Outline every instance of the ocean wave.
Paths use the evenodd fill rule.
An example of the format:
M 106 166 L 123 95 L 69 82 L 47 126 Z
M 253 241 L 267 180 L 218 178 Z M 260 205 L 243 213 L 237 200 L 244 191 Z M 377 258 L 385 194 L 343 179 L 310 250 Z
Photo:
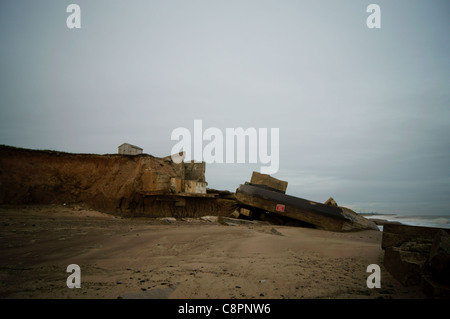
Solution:
M 368 216 L 367 219 L 383 219 L 389 221 L 395 222 L 399 222 L 406 225 L 419 226 L 431 227 L 446 228 L 450 228 L 450 216 L 428 216 L 424 215 L 418 216 L 413 216 L 391 215 L 378 215 L 374 216 Z

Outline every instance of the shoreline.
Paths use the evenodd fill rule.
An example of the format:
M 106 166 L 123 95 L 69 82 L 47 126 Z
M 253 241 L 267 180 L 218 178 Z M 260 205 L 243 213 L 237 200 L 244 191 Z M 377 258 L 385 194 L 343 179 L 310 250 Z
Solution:
M 387 215 L 374 215 L 372 216 L 362 215 L 366 218 L 374 222 L 382 231 L 382 227 L 387 224 L 397 224 L 413 226 L 430 227 L 449 229 L 450 227 L 450 216 L 443 215 L 437 216 L 428 216 L 424 215 L 410 216 L 406 216 L 391 214 Z
M 77 299 L 155 298 L 186 299 L 324 299 L 425 298 L 421 292 L 414 288 L 404 287 L 383 268 L 383 251 L 380 246 L 382 233 L 377 231 L 366 231 L 343 233 L 297 227 L 265 225 L 260 224 L 228 226 L 196 218 L 182 220 L 146 218 L 127 218 L 110 215 L 72 205 L 63 206 L 47 205 L 46 206 L 0 207 L 2 222 L 1 234 L 0 299 L 64 298 Z M 374 263 L 380 265 L 382 282 L 381 289 L 367 289 L 367 266 Z M 66 267 L 70 264 L 78 264 L 81 269 L 81 289 L 69 289 L 66 285 L 67 276 Z

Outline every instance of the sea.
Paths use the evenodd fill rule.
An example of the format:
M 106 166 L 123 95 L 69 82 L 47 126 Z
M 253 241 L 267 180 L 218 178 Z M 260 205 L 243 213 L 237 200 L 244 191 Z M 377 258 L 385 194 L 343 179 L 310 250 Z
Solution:
M 450 229 L 450 215 L 444 215 L 440 216 L 432 215 L 423 215 L 407 216 L 392 214 L 363 214 L 363 216 L 369 219 L 383 219 L 389 221 L 393 221 L 398 222 L 405 225 L 420 226 L 431 227 L 446 228 Z M 383 230 L 383 227 L 379 225 L 380 230 Z

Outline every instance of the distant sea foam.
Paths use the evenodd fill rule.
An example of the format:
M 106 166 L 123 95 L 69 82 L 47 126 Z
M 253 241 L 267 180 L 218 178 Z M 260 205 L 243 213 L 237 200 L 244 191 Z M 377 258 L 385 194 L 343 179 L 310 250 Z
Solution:
M 393 215 L 389 215 L 376 214 L 370 215 L 363 216 L 369 219 L 382 219 L 395 222 L 398 222 L 405 225 L 420 226 L 431 227 L 446 228 L 450 229 L 450 215 L 439 216 L 425 215 L 411 216 Z M 382 230 L 382 227 L 378 227 Z

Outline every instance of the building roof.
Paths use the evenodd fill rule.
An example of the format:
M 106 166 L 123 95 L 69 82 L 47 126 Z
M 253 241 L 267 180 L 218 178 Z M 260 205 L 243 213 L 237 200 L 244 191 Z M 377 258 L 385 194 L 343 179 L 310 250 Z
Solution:
M 126 145 L 130 146 L 137 149 L 143 150 L 143 149 L 137 146 L 127 143 L 124 143 L 119 146 L 120 147 Z

